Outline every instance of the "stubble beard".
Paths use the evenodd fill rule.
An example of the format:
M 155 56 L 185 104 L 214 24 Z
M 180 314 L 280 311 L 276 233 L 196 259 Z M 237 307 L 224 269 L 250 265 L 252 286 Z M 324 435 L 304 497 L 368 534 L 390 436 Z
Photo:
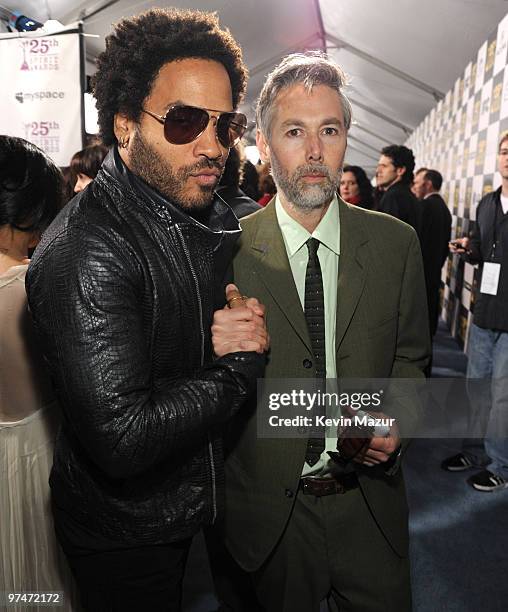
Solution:
M 385 190 L 389 188 L 393 182 L 388 180 L 386 180 L 382 182 L 376 179 L 376 187 L 382 190 Z
M 400 181 L 399 177 L 395 174 L 395 176 L 391 179 L 386 179 L 383 183 L 379 183 L 376 179 L 376 186 L 384 190 L 388 190 L 391 186 Z
M 338 189 L 342 172 L 340 169 L 334 177 L 329 168 L 323 164 L 307 164 L 299 167 L 291 174 L 281 165 L 272 150 L 271 161 L 271 171 L 278 190 L 283 192 L 288 202 L 302 212 L 310 212 L 324 207 L 330 203 Z M 318 184 L 306 184 L 302 181 L 302 177 L 313 173 L 324 175 L 325 178 Z
M 134 133 L 129 152 L 130 170 L 162 195 L 173 204 L 187 211 L 202 210 L 210 206 L 212 202 L 215 187 L 199 185 L 199 193 L 192 198 L 185 194 L 185 186 L 190 176 L 203 169 L 217 168 L 221 173 L 224 167 L 217 161 L 207 159 L 191 166 L 182 166 L 175 171 L 172 165 L 163 159 L 144 138 L 138 128 Z

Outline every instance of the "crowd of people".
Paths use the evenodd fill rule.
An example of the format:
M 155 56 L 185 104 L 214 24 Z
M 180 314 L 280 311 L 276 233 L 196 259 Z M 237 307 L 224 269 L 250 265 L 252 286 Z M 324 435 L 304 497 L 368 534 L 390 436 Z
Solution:
M 498 160 L 503 186 L 480 201 L 473 235 L 451 242 L 451 214 L 440 194 L 442 176 L 436 169 L 416 168 L 412 151 L 401 144 L 382 149 L 373 186 L 362 167 L 343 164 L 352 114 L 342 69 L 322 53 L 290 54 L 268 75 L 256 108 L 258 168 L 245 160 L 240 143 L 248 122 L 237 109 L 245 92 L 247 75 L 239 45 L 211 13 L 155 9 L 118 23 L 98 61 L 94 84 L 102 140 L 73 155 L 65 178 L 44 153 L 23 139 L 0 136 L 0 266 L 1 340 L 0 453 L 8 494 L 0 496 L 0 533 L 12 542 L 9 560 L 1 559 L 3 590 L 64 590 L 67 608 L 100 611 L 180 610 L 184 569 L 193 536 L 204 527 L 217 595 L 223 611 L 314 612 L 325 598 L 337 609 L 364 612 L 411 609 L 407 506 L 401 462 L 418 419 L 419 399 L 408 391 L 393 398 L 376 416 L 390 418 L 390 425 L 348 444 L 314 426 L 306 436 L 262 438 L 256 431 L 263 407 L 255 388 L 258 380 L 315 379 L 319 388 L 334 378 L 421 379 L 431 374 L 431 339 L 437 329 L 442 268 L 450 250 L 482 268 L 471 335 L 468 378 L 502 378 L 508 370 L 508 135 L 501 138 Z M 485 423 L 486 439 L 465 440 L 461 452 L 442 463 L 449 472 L 480 468 L 468 481 L 480 492 L 508 488 L 508 447 Z M 496 424 L 505 421 L 506 395 L 494 385 L 492 396 L 480 399 Z M 79 603 L 74 599 L 70 571 L 79 592 Z

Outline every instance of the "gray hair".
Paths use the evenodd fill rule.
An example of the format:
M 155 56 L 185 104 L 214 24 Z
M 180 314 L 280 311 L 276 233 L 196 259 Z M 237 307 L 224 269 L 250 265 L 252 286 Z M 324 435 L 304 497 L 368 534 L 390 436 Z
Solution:
M 257 126 L 266 136 L 270 137 L 274 103 L 280 92 L 284 89 L 301 83 L 309 93 L 315 85 L 325 85 L 333 89 L 338 93 L 342 106 L 346 131 L 350 129 L 352 118 L 352 108 L 350 102 L 341 89 L 347 85 L 347 79 L 344 71 L 321 51 L 312 51 L 304 53 L 294 53 L 287 56 L 273 70 L 268 76 L 257 103 L 256 114 Z

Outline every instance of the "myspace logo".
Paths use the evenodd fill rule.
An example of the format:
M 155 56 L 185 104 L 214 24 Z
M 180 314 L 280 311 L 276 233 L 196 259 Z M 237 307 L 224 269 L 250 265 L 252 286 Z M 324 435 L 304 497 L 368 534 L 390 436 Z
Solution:
M 19 92 L 15 94 L 16 100 L 21 103 L 28 102 L 44 100 L 44 99 L 51 100 L 62 100 L 65 96 L 65 92 L 61 91 L 38 91 L 36 92 Z

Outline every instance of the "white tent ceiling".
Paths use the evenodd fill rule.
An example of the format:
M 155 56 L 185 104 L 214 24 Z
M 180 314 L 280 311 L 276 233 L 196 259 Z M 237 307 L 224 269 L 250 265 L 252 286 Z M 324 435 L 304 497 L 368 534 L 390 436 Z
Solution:
M 402 143 L 432 108 L 441 95 L 449 90 L 508 9 L 506 0 L 177 0 L 170 4 L 160 0 L 155 6 L 172 6 L 217 11 L 222 24 L 229 27 L 241 45 L 251 77 L 244 107 L 251 119 L 253 105 L 266 75 L 282 56 L 291 51 L 309 48 L 326 48 L 350 76 L 349 94 L 353 102 L 355 124 L 350 133 L 347 162 L 360 165 L 372 171 L 381 147 L 389 143 Z M 88 73 L 93 72 L 93 59 L 104 47 L 104 40 L 114 22 L 152 7 L 152 2 L 129 0 L 0 0 L 1 5 L 41 21 L 51 18 L 67 24 L 84 17 L 84 31 L 99 38 L 87 38 Z

